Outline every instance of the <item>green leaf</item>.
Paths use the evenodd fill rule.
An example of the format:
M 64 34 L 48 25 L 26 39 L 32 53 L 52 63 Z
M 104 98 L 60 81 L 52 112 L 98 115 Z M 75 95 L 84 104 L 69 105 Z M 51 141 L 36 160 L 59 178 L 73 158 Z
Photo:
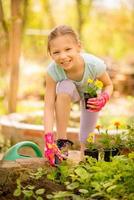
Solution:
M 71 182 L 68 181 L 64 182 L 64 185 L 69 185 L 69 183 Z
M 79 189 L 79 192 L 83 194 L 87 194 L 88 192 L 88 190 L 84 189 Z
M 62 191 L 55 193 L 53 197 L 54 198 L 58 198 L 69 197 L 73 196 L 71 195 L 73 194 L 67 191 Z
M 24 190 L 22 191 L 23 193 L 26 197 L 31 197 L 33 195 L 33 191 L 31 190 Z
M 32 185 L 28 185 L 27 188 L 27 189 L 32 190 L 36 187 Z
M 72 183 L 68 185 L 67 184 L 67 189 L 72 190 L 73 190 L 79 187 L 79 183 L 78 182 L 74 182 Z
M 43 198 L 39 196 L 38 195 L 37 200 L 43 200 Z
M 54 170 L 53 170 L 48 174 L 47 175 L 47 179 L 54 181 L 56 178 L 57 172 Z
M 78 167 L 75 171 L 75 172 L 80 178 L 84 180 L 89 178 L 89 174 L 84 168 L 80 167 Z
M 34 192 L 38 195 L 44 194 L 45 190 L 46 189 L 42 188 L 35 191 L 37 192 Z
M 95 198 L 104 197 L 104 194 L 100 192 L 94 194 L 93 195 L 92 193 L 91 198 Z
M 74 194 L 73 193 L 72 198 L 74 200 L 84 200 L 82 197 L 82 196 Z
M 18 178 L 16 182 L 19 187 L 21 184 L 20 178 L 19 180 Z
M 113 183 L 111 182 L 105 182 L 103 185 L 104 188 L 106 188 L 110 187 Z
M 102 187 L 100 183 L 96 181 L 92 181 L 91 184 L 91 185 L 96 191 L 100 191 L 101 192 Z
M 21 195 L 21 190 L 22 189 L 18 188 L 14 191 L 13 196 L 17 196 L 16 197 Z
M 117 185 L 114 185 L 110 186 L 107 190 L 108 193 L 112 192 L 111 191 L 117 187 Z
M 45 196 L 48 198 L 46 199 L 52 199 L 53 197 L 53 195 L 49 194 Z

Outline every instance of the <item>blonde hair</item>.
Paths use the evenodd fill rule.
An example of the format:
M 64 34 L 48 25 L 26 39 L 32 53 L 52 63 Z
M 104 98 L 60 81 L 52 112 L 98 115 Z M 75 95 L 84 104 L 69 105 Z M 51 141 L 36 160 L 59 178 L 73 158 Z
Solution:
M 55 39 L 57 37 L 69 34 L 70 35 L 74 38 L 77 43 L 80 43 L 79 37 L 77 33 L 72 29 L 72 27 L 65 25 L 62 25 L 58 26 L 53 29 L 52 30 L 49 34 L 48 37 L 48 42 L 47 49 L 50 54 L 50 44 L 51 40 Z

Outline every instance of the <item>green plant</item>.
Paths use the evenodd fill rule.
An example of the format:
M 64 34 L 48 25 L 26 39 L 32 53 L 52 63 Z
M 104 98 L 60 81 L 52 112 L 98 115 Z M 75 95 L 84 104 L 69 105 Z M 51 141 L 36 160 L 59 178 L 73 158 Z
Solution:
M 125 131 L 124 132 L 112 135 L 114 142 L 114 147 L 118 148 L 119 149 L 124 148 L 126 144 L 125 145 L 125 141 L 124 137 Z
M 130 151 L 134 151 L 134 123 L 130 124 L 132 125 L 127 125 L 127 131 L 128 131 L 126 135 L 126 146 Z
M 85 87 L 85 93 L 87 93 L 91 96 L 89 97 L 96 97 L 97 96 L 97 92 L 101 89 L 102 89 L 103 85 L 104 84 L 100 81 L 96 79 L 92 80 L 94 79 L 89 79 L 88 78 L 87 83 Z
M 26 200 L 32 198 L 36 199 L 37 200 L 42 200 L 44 199 L 40 196 L 43 194 L 44 194 L 45 190 L 44 188 L 36 189 L 34 185 L 27 185 L 24 187 L 21 183 L 20 179 L 18 178 L 16 182 L 17 183 L 17 187 L 13 194 L 15 197 L 23 196 L 24 198 L 24 200 Z
M 99 149 L 100 146 L 98 145 L 100 144 L 95 141 L 95 133 L 90 133 L 87 139 L 86 146 L 86 148 L 90 150 Z
M 34 180 L 38 181 L 47 174 L 47 168 L 41 168 L 41 167 L 37 169 L 37 171 L 32 172 L 31 170 L 29 173 L 30 183 L 32 183 L 32 185 L 30 184 L 24 184 L 23 179 L 23 177 L 19 177 L 16 181 L 17 187 L 14 192 L 13 194 L 15 197 L 19 197 L 19 196 L 24 198 L 24 200 L 26 199 L 30 199 L 33 198 L 39 200 L 43 200 L 42 194 L 43 195 L 45 193 L 45 189 L 43 188 L 37 188 L 36 184 L 34 184 Z
M 124 131 L 120 133 L 116 134 L 113 136 L 114 140 L 115 146 L 120 149 L 121 154 L 122 153 L 124 152 L 126 154 L 132 151 L 134 151 L 134 125 L 132 122 L 131 124 L 126 126 L 126 131 Z
M 98 161 L 98 162 L 94 159 L 90 157 L 87 157 L 85 161 L 81 162 L 76 166 L 70 167 L 72 168 L 70 172 L 66 177 L 66 182 L 65 180 L 63 184 L 66 186 L 66 190 L 59 192 L 53 193 L 47 196 L 49 200 L 50 199 L 59 199 L 63 200 L 65 199 L 70 200 L 70 198 L 73 199 L 80 199 L 84 200 L 95 199 L 102 199 L 109 200 L 113 199 L 120 200 L 120 199 L 125 200 L 133 200 L 133 195 L 134 195 L 133 191 L 134 185 L 133 178 L 134 180 L 134 163 L 133 161 L 134 157 L 134 153 L 131 153 L 129 157 L 121 156 L 120 156 L 113 158 L 112 162 L 104 162 Z M 55 181 L 57 181 L 62 180 L 62 176 L 64 172 L 60 170 L 60 168 L 54 170 L 59 173 L 59 179 L 56 178 Z
M 106 130 L 106 132 L 101 133 L 101 136 L 99 140 L 98 141 L 99 144 L 101 148 L 106 149 L 110 149 L 115 147 L 114 139 L 113 136 L 108 133 L 108 130 Z
M 99 145 L 96 143 L 87 143 L 86 146 L 87 149 L 92 150 L 99 149 Z
M 47 174 L 47 170 L 43 168 L 39 167 L 41 168 L 38 168 L 36 172 L 32 172 L 30 173 L 30 177 L 37 180 L 41 178 L 43 176 Z

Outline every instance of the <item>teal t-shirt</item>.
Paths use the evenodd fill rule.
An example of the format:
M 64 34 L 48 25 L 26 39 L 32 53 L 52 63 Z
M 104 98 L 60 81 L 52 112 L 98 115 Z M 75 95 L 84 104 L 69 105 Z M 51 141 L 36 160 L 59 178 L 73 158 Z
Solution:
M 103 60 L 91 54 L 85 53 L 81 53 L 81 55 L 83 59 L 85 64 L 85 68 L 82 80 L 80 81 L 76 81 L 72 80 L 76 86 L 81 97 L 83 96 L 84 89 L 86 84 L 87 84 L 87 80 L 90 78 L 91 79 L 95 79 L 102 75 L 106 70 L 106 65 Z M 47 73 L 51 76 L 54 81 L 59 82 L 64 81 L 62 80 L 68 79 L 66 73 L 63 68 L 58 65 L 54 62 L 51 62 L 47 69 Z

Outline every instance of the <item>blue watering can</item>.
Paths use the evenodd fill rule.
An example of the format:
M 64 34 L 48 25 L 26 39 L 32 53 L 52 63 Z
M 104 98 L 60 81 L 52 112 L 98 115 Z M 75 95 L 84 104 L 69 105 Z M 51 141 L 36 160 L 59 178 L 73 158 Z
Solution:
M 3 160 L 13 160 L 20 159 L 31 158 L 31 156 L 23 155 L 19 154 L 19 152 L 20 148 L 25 147 L 30 147 L 34 150 L 36 157 L 42 157 L 42 153 L 38 146 L 38 145 L 33 142 L 29 141 L 24 141 L 20 142 L 14 145 L 10 148 L 9 149 L 5 154 L 3 158 Z

